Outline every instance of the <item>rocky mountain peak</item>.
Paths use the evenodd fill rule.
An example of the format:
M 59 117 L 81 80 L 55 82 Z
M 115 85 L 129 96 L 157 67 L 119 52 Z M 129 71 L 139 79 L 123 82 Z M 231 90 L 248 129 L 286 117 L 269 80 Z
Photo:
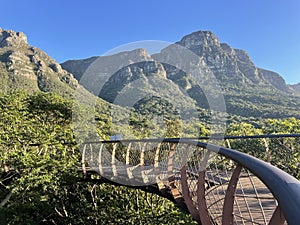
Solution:
M 153 60 L 151 56 L 146 50 L 142 48 L 138 48 L 133 50 L 121 52 L 118 53 L 113 55 L 103 56 L 97 57 L 98 60 L 121 62 L 128 63 L 132 62 L 147 61 L 153 61 Z
M 1 27 L 0 29 L 0 47 L 6 47 L 20 45 L 28 45 L 27 40 L 27 36 L 22 32 L 17 32 L 10 30 L 3 30 Z
M 227 54 L 234 55 L 235 54 L 235 50 L 229 45 L 226 43 L 221 43 L 220 45 L 223 51 L 227 53 Z
M 0 86 L 0 90 L 5 92 L 11 89 L 24 89 L 30 91 L 37 91 L 56 92 L 62 94 L 62 95 L 69 94 L 77 87 L 78 83 L 72 74 L 62 69 L 60 65 L 43 51 L 35 47 L 30 46 L 27 42 L 27 38 L 25 34 L 21 32 L 17 32 L 9 30 L 4 30 L 0 28 L 0 76 L 2 84 Z
M 121 52 L 114 54 L 110 55 L 102 56 L 91 57 L 83 60 L 69 60 L 61 64 L 62 68 L 71 72 L 75 76 L 77 80 L 80 80 L 82 76 L 89 68 L 97 71 L 101 71 L 103 73 L 111 74 L 126 66 L 136 62 L 149 61 L 153 61 L 153 60 L 149 53 L 144 49 L 140 48 L 134 50 Z
M 278 73 L 271 71 L 259 68 L 258 67 L 258 71 L 261 76 L 264 80 L 272 85 L 272 87 L 276 87 L 275 88 L 284 92 L 292 92 L 293 89 L 289 86 L 287 85 L 285 81 Z
M 177 44 L 179 44 L 187 48 L 192 49 L 195 47 L 202 46 L 220 46 L 220 44 L 219 40 L 216 36 L 215 34 L 210 31 L 198 31 L 193 33 L 192 33 L 183 37 Z
M 143 58 L 144 58 L 145 61 L 153 60 L 152 59 L 150 55 L 146 50 L 142 48 L 137 48 L 139 49 L 136 49 L 132 51 L 130 51 L 130 54 L 133 56 L 137 55 L 136 56 L 136 57 Z

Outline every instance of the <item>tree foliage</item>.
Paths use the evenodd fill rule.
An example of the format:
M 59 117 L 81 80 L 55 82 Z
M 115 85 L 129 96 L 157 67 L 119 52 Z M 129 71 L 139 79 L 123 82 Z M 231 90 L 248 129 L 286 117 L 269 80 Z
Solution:
M 296 137 L 294 138 L 264 138 L 250 139 L 252 138 L 240 139 L 228 140 L 227 143 L 228 147 L 241 151 L 254 156 L 258 158 L 268 162 L 276 166 L 300 180 L 300 138 Z M 300 120 L 293 118 L 279 119 L 267 119 L 260 122 L 260 126 L 256 127 L 252 124 L 248 123 L 234 123 L 230 124 L 227 130 L 227 135 L 240 136 L 247 136 L 265 134 L 293 134 L 300 133 Z
M 195 224 L 189 215 L 182 213 L 169 201 L 158 196 L 141 191 L 124 187 L 116 187 L 106 184 L 97 184 L 82 182 L 80 174 L 76 171 L 80 162 L 80 154 L 76 145 L 71 123 L 73 102 L 51 93 L 42 93 L 28 94 L 24 92 L 17 92 L 0 96 L 0 154 L 1 158 L 0 179 L 0 224 L 95 224 Z M 284 139 L 245 139 L 229 140 L 230 147 L 251 154 L 266 161 L 270 155 L 270 162 L 296 177 L 300 178 L 300 159 L 299 148 L 300 142 L 299 138 L 288 138 Z M 260 122 L 260 127 L 249 123 L 231 123 L 227 130 L 227 135 L 250 135 L 266 133 L 300 133 L 300 121 L 294 118 L 280 120 L 270 119 Z M 161 132 L 169 137 L 180 136 L 182 130 L 188 133 L 198 129 L 200 135 L 208 135 L 209 131 L 202 123 L 196 123 L 190 127 L 184 126 L 179 119 L 173 120 L 169 117 L 164 121 L 168 129 Z M 110 137 L 112 120 L 109 112 L 109 106 L 99 101 L 96 106 L 96 118 L 99 135 L 104 138 Z M 151 129 L 149 122 L 145 117 L 138 117 L 138 114 L 132 114 L 130 124 L 141 138 L 147 136 L 147 129 Z
M 80 161 L 80 153 L 77 148 L 71 126 L 72 102 L 54 94 L 44 93 L 27 94 L 23 92 L 0 95 L 0 154 L 1 158 L 0 179 L 0 224 L 14 225 L 19 224 L 101 224 L 194 224 L 190 216 L 181 212 L 170 202 L 160 197 L 137 190 L 103 184 L 86 183 L 81 181 L 81 176 L 77 171 Z M 98 109 L 97 114 L 99 131 L 104 137 L 109 134 L 109 114 Z

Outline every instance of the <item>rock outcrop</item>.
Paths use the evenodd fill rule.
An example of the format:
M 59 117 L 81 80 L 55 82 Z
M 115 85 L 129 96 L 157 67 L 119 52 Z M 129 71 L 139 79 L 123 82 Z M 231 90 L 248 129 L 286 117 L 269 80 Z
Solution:
M 291 93 L 294 91 L 290 88 L 291 87 L 287 85 L 285 81 L 278 73 L 271 71 L 263 69 L 258 69 L 259 72 L 265 81 L 269 83 L 274 87 L 279 90 L 284 91 L 282 92 L 287 92 Z
M 6 47 L 21 46 L 23 45 L 24 46 L 28 45 L 27 40 L 27 38 L 25 34 L 21 32 L 15 32 L 11 30 L 3 30 L 1 27 L 0 30 L 0 48 Z
M 274 72 L 257 68 L 246 51 L 233 48 L 225 43 L 221 43 L 217 37 L 211 31 L 198 31 L 184 37 L 174 45 L 167 46 L 158 53 L 151 56 L 143 49 L 137 49 L 133 51 L 123 52 L 111 56 L 93 57 L 88 59 L 68 61 L 62 64 L 63 68 L 74 74 L 76 78 L 81 80 L 87 89 L 100 97 L 117 104 L 116 99 L 120 97 L 124 91 L 130 89 L 133 94 L 143 93 L 148 96 L 164 93 L 164 97 L 172 102 L 182 98 L 181 104 L 189 103 L 182 108 L 187 108 L 195 101 L 199 108 L 209 109 L 212 103 L 207 98 L 208 91 L 223 94 L 225 100 L 228 114 L 249 117 L 268 117 L 293 116 L 300 117 L 299 112 L 295 112 L 295 104 L 300 106 L 300 101 L 296 91 L 299 86 L 288 86 L 280 75 Z M 177 45 L 190 53 L 185 55 L 174 51 Z M 219 86 L 209 86 L 212 77 L 217 81 Z M 155 86 L 151 82 L 151 78 L 156 79 Z M 276 105 L 276 110 L 270 111 L 270 109 Z M 181 68 L 190 68 L 185 71 Z M 165 85 L 160 87 L 159 82 Z M 159 90 L 154 87 L 159 86 Z M 173 90 L 168 92 L 163 90 Z
M 46 91 L 57 92 L 61 94 L 69 94 L 77 87 L 78 83 L 72 74 L 61 68 L 61 66 L 53 59 L 41 50 L 28 44 L 26 35 L 24 33 L 4 30 L 0 28 L 0 74 L 2 82 L 2 87 L 1 91 L 7 91 L 11 89 L 24 89 L 30 91 Z

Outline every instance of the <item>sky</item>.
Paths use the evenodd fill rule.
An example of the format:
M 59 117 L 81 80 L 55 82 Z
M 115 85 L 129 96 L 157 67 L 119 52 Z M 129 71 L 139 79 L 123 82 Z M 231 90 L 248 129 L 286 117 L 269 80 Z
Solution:
M 179 41 L 183 36 L 199 30 L 210 30 L 217 36 L 222 43 L 227 43 L 234 48 L 238 48 L 247 51 L 256 66 L 277 72 L 285 79 L 287 83 L 292 84 L 300 82 L 300 0 L 188 0 L 184 1 L 174 0 L 154 0 L 150 1 L 136 0 L 38 0 L 0 0 L 0 28 L 23 32 L 27 35 L 29 44 L 40 48 L 60 63 L 72 59 L 81 59 L 93 56 L 99 56 L 121 45 L 147 40 L 156 40 L 170 42 Z

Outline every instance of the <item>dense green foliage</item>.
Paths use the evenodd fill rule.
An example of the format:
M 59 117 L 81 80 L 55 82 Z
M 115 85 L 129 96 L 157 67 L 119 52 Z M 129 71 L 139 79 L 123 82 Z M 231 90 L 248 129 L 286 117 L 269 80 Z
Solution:
M 116 187 L 106 184 L 96 184 L 83 182 L 76 170 L 80 165 L 80 153 L 77 148 L 71 124 L 72 116 L 72 101 L 51 93 L 43 93 L 27 94 L 23 92 L 19 92 L 11 94 L 1 94 L 0 99 L 0 155 L 1 159 L 0 178 L 0 224 L 102 224 L 194 224 L 190 216 L 181 212 L 169 201 L 158 196 L 141 191 L 124 187 Z M 300 178 L 300 169 L 299 138 L 291 138 L 289 139 L 272 139 L 264 140 L 260 139 L 250 140 L 230 140 L 230 147 L 240 150 L 266 160 L 295 176 Z M 227 135 L 247 135 L 267 133 L 300 133 L 300 121 L 294 118 L 279 120 L 269 119 L 257 126 L 249 123 L 231 123 L 227 130 Z M 104 102 L 99 101 L 96 106 L 96 120 L 100 137 L 107 138 L 111 135 L 112 118 L 109 112 L 110 106 Z M 150 118 L 146 120 L 136 114 L 131 114 L 130 128 L 138 130 L 137 134 L 141 137 L 147 136 L 146 130 L 151 128 Z M 180 135 L 183 125 L 178 117 L 175 121 L 170 117 L 164 121 L 167 127 L 165 135 L 171 137 Z M 202 124 L 198 122 L 192 127 L 185 127 L 184 130 L 198 129 L 199 134 L 208 136 L 209 130 Z M 266 143 L 270 150 L 266 153 Z M 122 132 L 127 132 L 125 127 Z
M 96 184 L 81 182 L 81 175 L 75 171 L 80 165 L 80 153 L 76 147 L 71 126 L 71 112 L 72 102 L 54 94 L 48 93 L 40 93 L 29 95 L 23 92 L 9 95 L 0 95 L 0 152 L 1 159 L 0 182 L 0 224 L 6 224 L 10 225 L 17 224 L 103 224 L 193 224 L 190 216 L 181 212 L 170 202 L 160 197 L 137 190 L 103 184 Z M 104 138 L 108 133 L 103 132 L 109 125 L 109 119 L 105 109 L 103 113 L 99 112 L 97 116 L 103 118 L 98 120 L 98 124 Z
M 242 89 L 236 85 L 232 85 L 232 87 L 226 89 L 224 96 L 225 98 L 227 111 L 231 114 L 236 115 L 242 117 L 250 118 L 250 117 L 267 119 L 268 118 L 288 118 L 293 117 L 300 118 L 299 111 L 300 104 L 299 100 L 299 96 L 297 96 L 286 93 L 280 91 L 267 88 L 263 89 L 263 88 L 259 86 L 255 87 L 245 87 Z
M 249 139 L 251 138 L 244 139 L 228 140 L 227 145 L 229 144 L 231 148 L 241 151 L 254 156 L 268 162 L 276 166 L 295 177 L 300 179 L 300 137 L 294 138 L 269 138 Z M 251 124 L 247 123 L 234 123 L 230 124 L 227 130 L 227 135 L 249 135 L 272 134 L 281 134 L 300 133 L 300 121 L 294 118 L 280 119 L 268 119 L 263 122 L 260 127 L 256 127 Z

